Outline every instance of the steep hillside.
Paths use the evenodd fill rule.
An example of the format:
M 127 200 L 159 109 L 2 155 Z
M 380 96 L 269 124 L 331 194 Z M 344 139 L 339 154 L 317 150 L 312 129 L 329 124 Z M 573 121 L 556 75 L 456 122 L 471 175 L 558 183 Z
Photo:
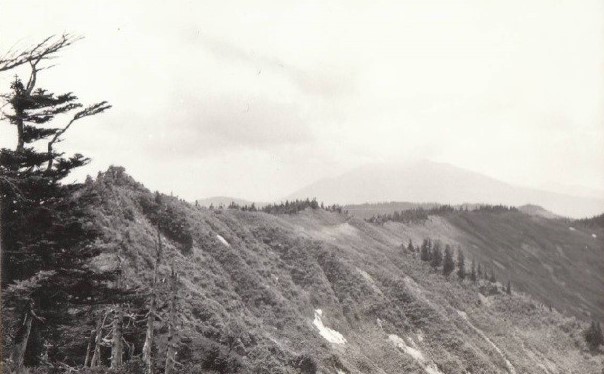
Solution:
M 358 168 L 342 175 L 318 181 L 295 192 L 287 197 L 289 199 L 314 197 L 327 203 L 354 204 L 373 203 L 387 201 L 401 201 L 422 203 L 431 202 L 454 205 L 468 203 L 499 204 L 518 206 L 528 204 L 540 205 L 558 215 L 579 218 L 590 216 L 604 212 L 604 196 L 599 198 L 569 195 L 511 185 L 478 173 L 459 168 L 448 164 L 427 161 L 408 164 L 374 164 Z
M 471 226 L 477 237 L 487 238 L 509 228 L 488 227 L 494 223 L 484 216 L 478 223 L 466 217 L 440 228 L 438 218 L 414 227 L 395 224 L 377 226 L 347 215 L 311 209 L 292 215 L 270 215 L 265 213 L 197 208 L 180 200 L 162 196 L 176 224 L 161 232 L 167 253 L 160 273 L 168 275 L 168 263 L 173 261 L 180 276 L 181 297 L 179 301 L 181 318 L 178 361 L 185 364 L 181 371 L 200 372 L 209 369 L 222 372 L 285 373 L 380 373 L 601 373 L 603 355 L 587 353 L 581 334 L 586 324 L 545 306 L 523 293 L 503 294 L 484 281 L 476 285 L 435 273 L 412 254 L 401 250 L 401 242 L 430 237 L 476 245 L 482 252 L 487 242 L 472 242 L 456 235 L 462 225 Z M 155 200 L 153 194 L 114 167 L 86 187 L 98 191 L 95 224 L 102 230 L 108 251 L 96 261 L 96 266 L 111 266 L 117 242 L 127 283 L 133 286 L 149 283 L 156 244 L 156 232 L 150 222 L 148 206 Z M 539 256 L 540 238 L 533 238 L 524 252 Z M 160 328 L 158 350 L 162 350 L 166 329 Z M 485 262 L 490 254 L 485 249 L 480 258 Z M 141 349 L 135 341 L 135 352 Z

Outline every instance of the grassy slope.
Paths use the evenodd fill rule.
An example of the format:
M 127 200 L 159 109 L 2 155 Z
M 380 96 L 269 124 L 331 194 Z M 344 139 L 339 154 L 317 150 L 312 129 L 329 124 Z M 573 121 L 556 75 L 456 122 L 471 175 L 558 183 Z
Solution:
M 222 342 L 228 322 L 235 319 L 245 327 L 241 337 L 244 347 L 237 350 L 248 370 L 258 372 L 273 364 L 276 372 L 298 372 L 291 362 L 304 353 L 317 359 L 324 373 L 438 373 L 506 373 L 550 373 L 565 372 L 600 373 L 603 358 L 586 353 L 580 334 L 581 325 L 577 320 L 548 310 L 525 295 L 482 297 L 475 286 L 445 279 L 399 248 L 402 239 L 456 235 L 456 228 L 432 223 L 422 227 L 375 227 L 359 219 L 322 211 L 307 211 L 291 216 L 272 216 L 267 214 L 233 211 L 212 211 L 194 207 L 176 199 L 165 198 L 175 210 L 187 217 L 194 240 L 192 254 L 182 255 L 177 244 L 167 239 L 167 260 L 175 259 L 186 298 L 182 299 L 183 343 L 180 360 L 202 361 L 201 346 L 209 341 Z M 107 176 L 92 187 L 101 192 L 96 224 L 102 228 L 108 248 L 114 248 L 111 243 L 121 243 L 128 282 L 142 284 L 149 281 L 156 236 L 140 204 L 141 198 L 153 199 L 149 192 L 124 176 L 117 178 Z M 313 322 L 316 309 L 322 309 L 324 325 L 341 333 L 348 341 L 344 344 L 333 344 L 322 338 Z M 398 349 L 388 335 L 397 335 L 416 351 Z M 108 266 L 114 254 L 109 250 L 96 264 Z M 423 359 L 416 360 L 411 353 L 420 351 Z M 225 239 L 230 245 L 224 245 L 217 235 Z M 161 273 L 168 274 L 168 268 L 164 266 Z
M 434 217 L 425 225 L 407 225 L 389 223 L 385 226 L 394 233 L 400 235 L 405 233 L 409 235 L 430 228 L 425 234 L 434 237 L 440 236 L 445 242 L 459 244 L 472 257 L 494 270 L 498 279 L 502 281 L 511 280 L 515 287 L 531 294 L 542 302 L 586 320 L 593 317 L 604 321 L 604 237 L 604 229 L 595 227 L 588 228 L 566 220 L 554 220 L 536 216 L 530 216 L 520 212 L 511 211 L 498 213 L 474 212 L 457 212 L 448 214 L 443 217 Z

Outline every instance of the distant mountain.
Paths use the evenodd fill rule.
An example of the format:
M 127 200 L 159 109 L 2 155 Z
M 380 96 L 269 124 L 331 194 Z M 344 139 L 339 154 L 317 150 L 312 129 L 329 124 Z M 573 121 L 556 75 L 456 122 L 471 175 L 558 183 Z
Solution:
M 201 199 L 196 200 L 199 205 L 202 206 L 208 207 L 211 205 L 215 207 L 223 206 L 226 207 L 230 205 L 233 202 L 241 206 L 246 205 L 250 205 L 253 203 L 247 200 L 238 198 L 222 196 L 217 196 Z
M 373 203 L 386 201 L 427 202 L 446 204 L 480 203 L 519 206 L 530 204 L 539 205 L 556 214 L 576 218 L 592 216 L 604 212 L 604 200 L 591 197 L 576 196 L 511 185 L 484 175 L 447 164 L 428 161 L 422 161 L 405 165 L 395 164 L 373 164 L 361 167 L 339 176 L 318 181 L 286 197 L 288 199 L 314 197 L 326 203 L 351 204 Z
M 529 215 L 533 216 L 537 216 L 550 219 L 559 218 L 559 216 L 547 210 L 542 207 L 537 205 L 536 205 L 529 204 L 518 207 L 519 210 Z

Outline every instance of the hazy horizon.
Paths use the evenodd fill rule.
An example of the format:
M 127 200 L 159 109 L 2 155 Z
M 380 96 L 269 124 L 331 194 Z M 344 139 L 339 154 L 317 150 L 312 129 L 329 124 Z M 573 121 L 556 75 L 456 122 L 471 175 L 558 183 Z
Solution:
M 102 171 L 112 164 L 124 166 L 130 174 L 150 188 L 173 193 L 189 200 L 212 196 L 232 196 L 258 201 L 274 201 L 318 180 L 368 164 L 428 159 L 448 163 L 515 185 L 566 193 L 581 190 L 604 191 L 604 1 L 485 2 L 476 0 L 460 4 L 439 1 L 325 2 L 298 3 L 277 1 L 208 3 L 147 1 L 143 7 L 136 1 L 102 2 L 24 2 L 8 0 L 0 6 L 5 21 L 0 25 L 0 51 L 29 46 L 49 35 L 68 32 L 86 37 L 64 52 L 39 78 L 40 86 L 58 93 L 73 90 L 85 104 L 106 99 L 114 106 L 110 111 L 76 124 L 59 148 L 67 153 L 80 152 L 94 160 L 73 178 Z M 6 91 L 13 73 L 0 75 L 0 91 Z M 0 135 L 0 146 L 10 146 L 11 136 Z

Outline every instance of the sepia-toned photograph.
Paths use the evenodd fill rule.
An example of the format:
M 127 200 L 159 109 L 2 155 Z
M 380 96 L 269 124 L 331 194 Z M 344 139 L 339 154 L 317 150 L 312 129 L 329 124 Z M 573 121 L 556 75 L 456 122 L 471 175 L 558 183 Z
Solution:
M 0 0 L 0 374 L 604 374 L 604 0 L 330 0 L 318 1 Z

